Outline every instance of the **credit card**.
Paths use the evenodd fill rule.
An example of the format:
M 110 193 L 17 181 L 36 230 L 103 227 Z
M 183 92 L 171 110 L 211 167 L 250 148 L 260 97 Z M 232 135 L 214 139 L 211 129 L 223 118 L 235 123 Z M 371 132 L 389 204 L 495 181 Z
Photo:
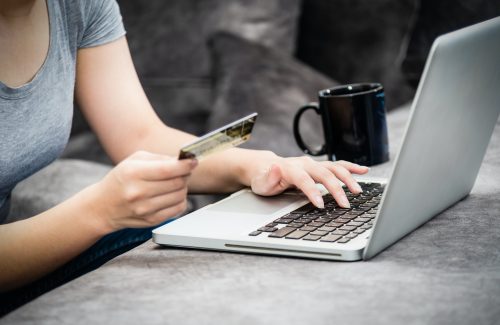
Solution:
M 253 113 L 249 115 L 224 126 L 205 135 L 186 145 L 180 149 L 179 160 L 182 159 L 194 158 L 200 160 L 213 153 L 221 151 L 241 144 L 245 142 L 249 139 L 258 113 Z

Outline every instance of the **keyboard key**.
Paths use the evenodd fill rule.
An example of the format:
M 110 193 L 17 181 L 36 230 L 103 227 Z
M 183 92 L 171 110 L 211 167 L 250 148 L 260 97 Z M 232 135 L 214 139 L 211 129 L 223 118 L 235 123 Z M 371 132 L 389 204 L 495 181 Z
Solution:
M 262 227 L 258 229 L 258 231 L 265 232 L 273 232 L 277 230 L 277 228 L 273 227 Z
M 300 230 L 296 230 L 290 234 L 286 235 L 286 237 L 284 238 L 291 239 L 299 239 L 303 237 L 309 233 L 310 232 Z
M 371 219 L 372 218 L 364 217 L 356 217 L 358 218 L 354 219 L 354 221 L 363 222 L 363 223 L 366 222 L 370 221 Z
M 361 204 L 360 207 L 363 208 L 373 208 L 379 205 L 377 204 L 379 203 L 363 203 L 365 204 Z
M 316 227 L 320 227 L 324 225 L 326 223 L 324 222 L 319 222 L 315 221 L 308 224 L 310 226 Z
M 287 235 L 296 230 L 296 228 L 288 227 L 284 227 L 270 234 L 269 237 L 276 238 L 281 238 Z
M 355 232 L 353 233 L 360 234 L 366 231 L 366 229 L 364 229 L 360 227 L 361 228 L 358 228 L 352 231 Z
M 263 232 L 259 231 L 254 231 L 250 233 L 249 236 L 257 236 L 261 234 Z
M 363 225 L 359 227 L 362 229 L 366 229 L 365 230 L 373 228 L 372 227 L 372 225 L 366 224 Z
M 303 240 L 312 241 L 316 241 L 321 238 L 321 236 L 313 235 L 310 234 L 302 238 Z
M 274 223 L 267 224 L 266 227 L 275 227 L 279 224 L 272 222 Z
M 321 242 L 334 242 L 343 237 L 339 235 L 334 235 L 330 234 L 330 235 L 325 236 L 320 239 Z
M 350 241 L 352 239 L 348 238 L 344 238 L 340 239 L 336 242 L 339 243 L 346 243 Z
M 358 236 L 359 235 L 353 232 L 350 233 L 344 236 L 346 238 L 352 239 Z
M 334 220 L 336 221 L 334 222 L 342 223 L 342 224 L 350 222 L 350 219 L 338 218 Z
M 336 230 L 331 233 L 335 235 L 339 235 L 343 236 L 348 234 L 349 232 L 349 231 L 337 229 L 338 230 Z
M 351 220 L 356 218 L 359 216 L 356 214 L 347 213 L 342 216 L 343 219 L 347 219 Z
M 279 219 L 275 221 L 275 223 L 282 224 L 288 224 L 294 221 L 290 219 Z
M 354 226 L 344 225 L 344 226 L 339 229 L 342 230 L 351 231 L 353 230 L 357 227 Z
M 314 227 L 307 225 L 308 226 L 304 226 L 300 228 L 300 230 L 307 231 L 313 231 L 317 229 L 318 228 Z
M 305 214 L 315 209 L 316 208 L 312 203 L 308 203 L 303 206 L 289 213 L 294 214 L 301 214 L 299 215 Z
M 355 221 L 351 221 L 346 225 L 358 227 L 364 224 L 363 222 Z
M 338 222 L 334 221 L 334 222 L 327 223 L 325 226 L 334 227 L 338 227 L 336 228 L 343 226 L 343 223 Z
M 328 232 L 319 230 L 317 230 L 310 233 L 310 234 L 319 236 L 323 236 L 328 234 Z
M 318 228 L 319 231 L 325 231 L 330 232 L 335 230 L 337 228 L 333 227 L 330 227 L 325 225 L 325 226 Z
M 287 225 L 289 227 L 299 228 L 305 225 L 303 224 L 305 223 L 301 223 L 293 222 Z

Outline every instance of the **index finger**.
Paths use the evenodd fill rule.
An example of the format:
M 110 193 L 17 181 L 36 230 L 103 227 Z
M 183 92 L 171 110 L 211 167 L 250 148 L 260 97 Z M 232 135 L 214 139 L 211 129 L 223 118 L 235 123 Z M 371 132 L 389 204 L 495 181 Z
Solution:
M 284 179 L 290 184 L 294 185 L 303 192 L 314 205 L 319 208 L 324 208 L 324 203 L 321 192 L 317 187 L 315 182 L 311 176 L 306 172 L 302 169 L 298 168 L 292 168 L 291 170 L 287 170 L 284 174 Z

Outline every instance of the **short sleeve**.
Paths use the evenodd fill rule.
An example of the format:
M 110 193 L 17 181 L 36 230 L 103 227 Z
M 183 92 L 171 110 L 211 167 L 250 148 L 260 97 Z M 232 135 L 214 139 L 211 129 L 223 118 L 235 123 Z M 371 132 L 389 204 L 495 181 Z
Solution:
M 81 31 L 80 38 L 78 44 L 78 48 L 83 48 L 97 46 L 111 42 L 125 35 L 125 30 L 123 25 L 122 18 L 117 2 L 114 0 L 84 0 L 82 4 L 84 5 L 83 12 L 83 31 Z

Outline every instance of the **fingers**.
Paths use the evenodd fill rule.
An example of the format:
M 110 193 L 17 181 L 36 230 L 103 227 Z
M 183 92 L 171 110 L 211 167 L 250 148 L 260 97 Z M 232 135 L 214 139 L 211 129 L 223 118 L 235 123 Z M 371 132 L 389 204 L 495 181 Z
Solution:
M 182 188 L 180 190 L 157 196 L 136 202 L 132 209 L 133 213 L 137 216 L 145 216 L 149 215 L 154 214 L 159 211 L 167 209 L 178 205 L 185 201 L 187 197 L 187 188 Z
M 179 203 L 173 206 L 168 207 L 164 209 L 158 211 L 144 218 L 144 219 L 152 225 L 156 225 L 166 220 L 177 216 L 186 210 L 188 205 L 187 204 L 187 200 L 184 200 Z
M 166 180 L 160 181 L 141 181 L 137 184 L 144 189 L 143 193 L 145 197 L 153 197 L 162 195 L 180 190 L 187 187 L 188 181 L 188 176 L 181 176 L 183 177 L 178 177 Z
M 125 172 L 130 176 L 136 178 L 134 177 L 147 181 L 158 181 L 165 180 L 177 177 L 188 176 L 197 165 L 197 161 L 189 159 L 179 160 L 168 158 L 151 159 L 149 156 L 149 160 L 134 160 L 129 163 Z
M 302 191 L 309 199 L 313 204 L 319 208 L 324 208 L 324 202 L 321 193 L 317 187 L 315 182 L 311 176 L 303 169 L 292 166 L 289 166 L 285 172 L 283 172 L 283 176 L 287 182 L 294 185 Z
M 300 167 L 283 166 L 283 178 L 291 184 L 296 186 L 318 207 L 322 208 L 324 205 L 320 192 L 315 185 L 316 182 L 324 185 L 327 190 L 331 193 L 337 203 L 342 207 L 349 209 L 350 205 L 342 186 L 342 182 L 346 185 L 352 193 L 358 193 L 363 191 L 357 182 L 353 177 L 351 173 L 362 174 L 368 172 L 369 168 L 348 162 L 344 161 L 332 162 L 318 162 L 306 157 L 292 158 L 294 162 L 300 161 Z M 291 164 L 296 166 L 298 164 Z
M 343 165 L 335 163 L 329 162 L 324 162 L 323 165 L 325 168 L 335 175 L 336 179 L 337 178 L 348 187 L 350 191 L 356 194 L 361 193 L 362 189 L 355 179 L 353 177 L 351 173 Z
M 348 170 L 349 172 L 357 174 L 364 174 L 366 173 L 371 169 L 368 167 L 356 164 L 342 160 L 339 160 L 334 163 L 342 166 Z
M 347 208 L 351 207 L 345 193 L 340 182 L 335 173 L 327 168 L 326 168 L 321 165 L 309 169 L 310 174 L 315 181 L 324 185 L 327 190 L 331 193 L 335 200 L 341 207 Z M 349 177 L 353 178 L 345 169 L 343 170 L 347 173 L 342 176 L 346 178 Z M 358 184 L 353 180 L 356 185 Z

